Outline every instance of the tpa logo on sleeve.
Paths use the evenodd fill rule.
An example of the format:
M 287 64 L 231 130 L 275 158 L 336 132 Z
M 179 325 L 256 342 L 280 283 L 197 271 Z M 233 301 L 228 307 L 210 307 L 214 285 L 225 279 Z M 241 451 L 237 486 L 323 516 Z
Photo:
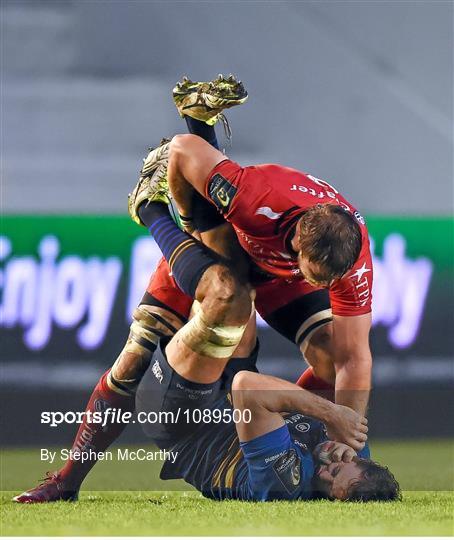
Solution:
M 237 188 L 234 186 L 224 177 L 218 173 L 211 178 L 209 185 L 209 195 L 212 200 L 220 211 L 220 212 L 224 214 L 229 212 L 231 204 L 237 192 Z

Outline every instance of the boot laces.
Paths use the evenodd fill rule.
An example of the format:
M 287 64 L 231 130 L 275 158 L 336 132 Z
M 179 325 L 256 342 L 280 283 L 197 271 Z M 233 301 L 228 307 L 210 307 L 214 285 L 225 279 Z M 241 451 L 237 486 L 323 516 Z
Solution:
M 232 145 L 232 140 L 233 136 L 231 127 L 226 117 L 223 113 L 219 113 L 218 117 L 222 124 L 224 132 L 224 134 L 227 140 L 228 146 L 231 147 Z
M 38 487 L 44 486 L 45 485 L 53 481 L 58 482 L 59 480 L 59 474 L 58 472 L 54 472 L 48 471 L 45 476 L 44 478 L 40 479 L 40 483 Z

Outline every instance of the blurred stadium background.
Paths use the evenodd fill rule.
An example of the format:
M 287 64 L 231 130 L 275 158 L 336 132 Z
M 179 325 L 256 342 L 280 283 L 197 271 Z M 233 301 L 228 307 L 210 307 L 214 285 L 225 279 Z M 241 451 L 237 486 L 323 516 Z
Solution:
M 2 214 L 0 244 L 2 445 L 70 444 L 74 426 L 53 430 L 38 426 L 41 410 L 82 410 L 99 375 L 112 364 L 127 335 L 131 311 L 141 295 L 158 255 L 152 239 L 127 219 L 125 197 L 133 185 L 147 147 L 185 128 L 174 109 L 170 89 L 183 73 L 200 80 L 231 72 L 242 78 L 251 96 L 246 105 L 228 114 L 234 131 L 230 156 L 241 163 L 277 162 L 303 169 L 334 184 L 366 215 L 373 240 L 375 263 L 373 352 L 375 361 L 371 416 L 373 435 L 380 438 L 445 437 L 453 436 L 454 324 L 452 71 L 453 65 L 452 3 L 443 1 L 361 2 L 203 2 L 2 0 Z M 294 380 L 304 367 L 295 347 L 263 326 L 261 369 Z M 122 440 L 138 442 L 142 436 L 139 430 L 129 429 Z

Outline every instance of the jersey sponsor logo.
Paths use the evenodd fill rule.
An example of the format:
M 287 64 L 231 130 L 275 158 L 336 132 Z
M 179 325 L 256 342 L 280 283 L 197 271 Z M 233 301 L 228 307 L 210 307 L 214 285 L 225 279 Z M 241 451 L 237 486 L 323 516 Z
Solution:
M 308 179 L 309 178 L 318 185 L 335 193 L 335 194 L 340 193 L 333 186 L 326 181 L 316 177 L 310 174 L 307 174 Z
M 370 285 L 368 277 L 366 274 L 372 270 L 367 268 L 365 263 L 359 268 L 350 276 L 353 282 L 360 305 L 362 307 L 366 306 L 368 302 L 370 294 Z
M 210 180 L 208 191 L 211 199 L 222 213 L 228 213 L 232 202 L 237 192 L 237 188 L 234 186 L 224 177 L 221 174 L 217 173 Z
M 274 212 L 271 208 L 266 206 L 267 207 L 260 207 L 255 213 L 255 215 L 262 215 L 272 220 L 277 220 L 282 214 L 282 212 Z
M 307 193 L 310 195 L 319 199 L 329 198 L 341 204 L 337 197 L 335 193 L 330 191 L 323 191 L 312 188 L 302 185 L 293 184 L 290 189 L 290 191 L 298 191 L 303 193 Z
M 339 193 L 336 188 L 335 188 L 327 182 L 311 175 L 307 174 L 306 176 L 319 187 L 323 189 L 321 190 L 317 188 L 308 187 L 308 185 L 294 184 L 290 187 L 290 191 L 297 191 L 308 194 L 318 199 L 323 199 L 327 198 L 333 200 L 340 206 L 346 210 L 352 213 L 352 209 L 343 201 L 338 198 Z M 356 217 L 361 222 L 357 216 Z
M 364 274 L 365 274 L 371 271 L 371 269 L 369 269 L 366 267 L 366 263 L 364 263 L 361 268 L 357 269 L 352 275 L 352 280 L 355 276 L 356 277 L 358 282 L 362 280 Z
M 284 487 L 286 491 L 290 494 L 294 493 L 298 488 L 301 481 L 301 460 L 295 449 L 288 449 L 273 465 L 273 469 L 277 477 Z
M 310 429 L 310 424 L 306 422 L 298 424 L 295 427 L 296 430 L 302 433 L 305 433 L 309 431 Z

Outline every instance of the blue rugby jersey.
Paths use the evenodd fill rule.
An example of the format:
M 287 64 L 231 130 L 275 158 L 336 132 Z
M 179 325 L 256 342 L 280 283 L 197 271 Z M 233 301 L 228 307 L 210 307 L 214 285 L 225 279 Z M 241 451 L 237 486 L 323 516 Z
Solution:
M 296 412 L 285 415 L 285 426 L 245 443 L 239 442 L 234 423 L 206 424 L 201 426 L 193 433 L 173 446 L 171 450 L 178 453 L 175 463 L 165 461 L 161 473 L 161 479 L 171 479 L 182 478 L 207 497 L 220 500 L 227 499 L 253 500 L 294 499 L 306 499 L 311 497 L 311 483 L 315 467 L 311 453 L 317 445 L 327 439 L 325 427 L 321 422 Z M 224 398 L 215 408 L 231 408 L 228 400 Z M 361 453 L 362 457 L 368 457 L 368 449 Z

